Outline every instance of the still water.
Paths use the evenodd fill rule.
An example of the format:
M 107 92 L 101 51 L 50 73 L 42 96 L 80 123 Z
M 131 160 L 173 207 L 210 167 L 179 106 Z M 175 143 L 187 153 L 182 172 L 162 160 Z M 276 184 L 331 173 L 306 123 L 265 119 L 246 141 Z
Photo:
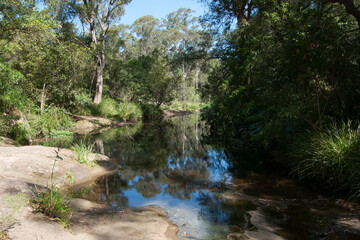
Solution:
M 279 176 L 274 168 L 264 162 L 254 153 L 240 151 L 232 154 L 217 146 L 205 143 L 203 137 L 208 129 L 197 114 L 167 119 L 160 123 L 140 124 L 113 129 L 86 137 L 87 141 L 94 142 L 98 151 L 106 155 L 121 166 L 120 170 L 114 174 L 106 176 L 87 186 L 75 190 L 74 196 L 105 204 L 115 208 L 139 207 L 153 205 L 159 206 L 167 212 L 169 219 L 179 227 L 179 236 L 194 239 L 240 239 L 244 235 L 260 239 L 315 239 L 328 229 L 333 219 L 352 214 L 335 204 L 335 200 L 323 197 L 318 191 L 299 185 L 293 181 Z M 346 239 L 356 239 L 347 234 Z

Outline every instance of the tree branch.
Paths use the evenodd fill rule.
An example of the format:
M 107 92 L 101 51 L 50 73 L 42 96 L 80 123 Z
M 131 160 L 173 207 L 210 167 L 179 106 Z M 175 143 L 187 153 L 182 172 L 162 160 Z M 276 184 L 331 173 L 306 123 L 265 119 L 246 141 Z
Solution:
M 347 13 L 348 13 L 353 16 L 356 20 L 358 24 L 358 25 L 360 29 L 360 9 L 353 4 L 355 3 L 351 0 L 324 0 L 327 2 L 334 3 L 338 3 L 344 6 Z

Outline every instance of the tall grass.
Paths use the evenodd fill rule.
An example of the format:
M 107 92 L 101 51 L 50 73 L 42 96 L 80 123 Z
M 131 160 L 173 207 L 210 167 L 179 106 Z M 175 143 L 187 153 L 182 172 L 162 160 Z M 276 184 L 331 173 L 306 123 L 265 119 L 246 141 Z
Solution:
M 350 196 L 360 200 L 360 146 L 359 125 L 355 125 L 350 122 L 347 123 L 333 124 L 322 131 L 308 131 L 295 140 L 291 147 L 290 155 L 295 161 L 292 167 L 292 173 L 303 179 L 315 180 L 328 186 L 339 190 L 343 189 L 350 190 Z
M 141 118 L 142 116 L 142 111 L 138 104 L 133 103 L 129 102 L 125 102 L 118 104 L 118 116 L 124 120 L 127 121 L 135 121 Z
M 141 118 L 142 116 L 142 111 L 138 104 L 133 103 L 129 102 L 125 102 L 119 103 L 115 100 L 108 97 L 105 97 L 100 104 L 92 106 L 92 110 L 93 114 L 99 116 L 124 121 L 135 121 Z

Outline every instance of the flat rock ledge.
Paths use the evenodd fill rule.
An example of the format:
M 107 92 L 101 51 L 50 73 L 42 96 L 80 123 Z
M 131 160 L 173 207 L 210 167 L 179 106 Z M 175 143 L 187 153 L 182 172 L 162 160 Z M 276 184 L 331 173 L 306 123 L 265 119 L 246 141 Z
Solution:
M 87 134 L 99 129 L 105 128 L 118 127 L 130 125 L 137 123 L 135 122 L 126 122 L 116 121 L 101 117 L 88 116 L 78 115 L 72 115 L 72 116 L 75 120 L 76 121 L 72 129 L 72 132 L 80 134 Z
M 60 224 L 44 217 L 40 214 L 34 214 L 28 204 L 28 198 L 35 189 L 44 188 L 50 186 L 50 177 L 58 151 L 58 157 L 54 169 L 54 182 L 58 187 L 65 188 L 91 181 L 103 175 L 108 174 L 118 169 L 118 165 L 110 161 L 106 156 L 98 154 L 92 154 L 89 159 L 98 163 L 97 167 L 87 167 L 77 162 L 72 151 L 67 149 L 60 149 L 42 146 L 29 146 L 19 147 L 0 147 L 0 233 L 5 234 L 10 239 L 113 239 L 177 239 L 178 228 L 167 219 L 164 211 L 155 207 L 148 207 L 113 211 L 104 206 L 81 199 L 71 199 L 70 206 L 72 210 L 71 231 L 64 230 Z

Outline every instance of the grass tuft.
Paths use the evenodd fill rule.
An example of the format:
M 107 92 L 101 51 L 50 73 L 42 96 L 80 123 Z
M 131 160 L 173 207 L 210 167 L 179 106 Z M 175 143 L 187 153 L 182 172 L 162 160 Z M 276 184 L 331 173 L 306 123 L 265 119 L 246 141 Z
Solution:
M 296 164 L 293 164 L 292 173 L 303 179 L 315 180 L 324 183 L 328 186 L 339 190 L 346 189 L 350 190 L 352 198 L 360 199 L 360 174 L 358 174 L 360 170 L 360 146 L 359 125 L 355 126 L 350 122 L 346 123 L 334 124 L 322 131 L 308 131 L 295 140 L 291 147 L 290 156 L 294 158 Z
M 32 205 L 35 211 L 35 212 L 39 212 L 63 224 L 64 228 L 70 229 L 70 222 L 71 214 L 70 210 L 69 205 L 70 200 L 65 199 L 64 195 L 60 191 L 60 190 L 53 185 L 50 188 L 43 192 L 38 193 L 32 202 Z
M 81 141 L 81 142 L 77 144 L 77 143 L 72 146 L 71 149 L 73 151 L 76 153 L 76 157 L 79 163 L 84 164 L 89 167 L 93 167 L 97 164 L 93 161 L 90 162 L 89 158 L 89 154 L 93 153 L 94 151 L 94 144 L 86 144 L 85 142 Z

